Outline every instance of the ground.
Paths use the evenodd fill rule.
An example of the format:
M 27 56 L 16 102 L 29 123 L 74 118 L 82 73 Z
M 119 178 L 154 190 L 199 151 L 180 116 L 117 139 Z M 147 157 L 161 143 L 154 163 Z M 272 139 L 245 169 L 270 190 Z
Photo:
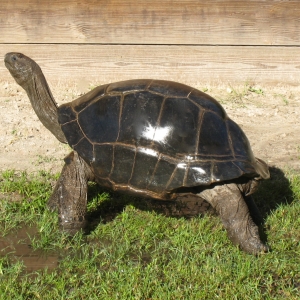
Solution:
M 300 170 L 300 86 L 260 86 L 256 84 L 246 83 L 238 86 L 230 85 L 207 85 L 197 87 L 219 100 L 222 104 L 230 118 L 240 125 L 248 137 L 253 151 L 256 156 L 264 160 L 270 165 L 286 170 Z M 39 121 L 32 108 L 25 92 L 13 81 L 0 81 L 0 140 L 1 144 L 0 151 L 1 160 L 0 170 L 12 169 L 33 172 L 44 169 L 53 172 L 59 172 L 63 164 L 63 159 L 70 151 L 69 146 L 59 143 L 56 139 Z M 54 96 L 59 105 L 77 98 L 97 84 L 88 84 L 64 83 L 63 82 L 50 84 Z

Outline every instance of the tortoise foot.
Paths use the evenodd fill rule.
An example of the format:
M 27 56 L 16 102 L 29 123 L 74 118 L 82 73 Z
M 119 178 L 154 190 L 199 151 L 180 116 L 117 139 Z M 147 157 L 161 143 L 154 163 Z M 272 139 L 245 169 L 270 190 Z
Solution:
M 258 255 L 259 254 L 265 253 L 269 251 L 269 247 L 261 241 L 258 228 L 256 224 L 255 225 L 250 216 L 248 216 L 247 221 L 242 220 L 242 222 L 237 221 L 233 222 L 228 226 L 225 226 L 227 230 L 228 236 L 234 245 L 239 245 L 242 250 L 250 254 Z
M 70 236 L 73 236 L 78 232 L 85 229 L 87 223 L 85 219 L 64 219 L 60 217 L 59 216 L 59 221 L 60 229 L 65 232 Z

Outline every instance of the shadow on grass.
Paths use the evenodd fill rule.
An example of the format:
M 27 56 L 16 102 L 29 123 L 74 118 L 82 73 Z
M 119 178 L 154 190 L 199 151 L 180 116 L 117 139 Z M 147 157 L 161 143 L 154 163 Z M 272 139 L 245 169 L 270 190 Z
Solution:
M 284 204 L 291 204 L 294 199 L 294 195 L 291 189 L 289 180 L 286 177 L 284 173 L 281 169 L 274 167 L 270 167 L 270 179 L 262 181 L 259 187 L 257 192 L 253 196 L 254 200 L 258 207 L 264 220 L 266 219 L 271 212 L 277 209 L 279 205 Z
M 194 216 L 206 214 L 217 215 L 212 208 L 206 201 L 192 194 L 183 194 L 174 201 L 162 201 L 150 199 L 134 197 L 129 195 L 120 194 L 105 190 L 97 185 L 93 185 L 89 190 L 88 198 L 91 199 L 100 193 L 107 192 L 111 195 L 111 199 L 103 202 L 96 210 L 88 214 L 87 219 L 88 220 L 87 233 L 91 232 L 98 226 L 100 222 L 105 223 L 113 220 L 116 216 L 122 212 L 127 205 L 133 205 L 135 208 L 146 211 L 154 212 L 168 216 L 178 218 L 182 217 L 189 219 Z M 293 200 L 294 196 L 290 186 L 289 180 L 285 177 L 284 173 L 281 169 L 274 167 L 270 167 L 271 178 L 267 180 L 262 181 L 257 192 L 252 196 L 255 202 L 263 220 L 253 217 L 254 221 L 261 227 L 261 231 L 262 239 L 266 242 L 267 238 L 264 232 L 264 221 L 270 213 L 274 210 L 281 204 L 290 204 Z M 251 216 L 256 214 L 255 208 L 250 210 Z
M 183 218 L 189 219 L 192 217 L 205 214 L 210 214 L 214 216 L 215 212 L 209 204 L 204 200 L 190 193 L 183 194 L 174 201 L 161 201 L 148 198 L 137 197 L 120 193 L 116 193 L 109 190 L 108 191 L 97 185 L 95 185 L 90 188 L 89 187 L 88 200 L 96 196 L 100 193 L 106 192 L 110 194 L 110 199 L 105 201 L 98 206 L 97 209 L 87 214 L 88 225 L 86 231 L 87 234 L 94 230 L 100 223 L 106 223 L 111 221 L 124 210 L 127 205 L 131 205 L 140 210 L 151 212 L 155 212 L 159 214 L 176 218 L 185 217 Z
M 265 221 L 270 214 L 278 208 L 281 204 L 287 205 L 291 204 L 294 198 L 293 190 L 292 192 L 289 181 L 281 169 L 274 167 L 269 167 L 270 175 L 270 179 L 262 181 L 259 187 L 257 192 L 253 195 L 253 199 L 255 202 L 262 218 L 258 225 L 259 225 L 260 236 L 263 241 L 268 244 L 268 238 L 266 232 Z

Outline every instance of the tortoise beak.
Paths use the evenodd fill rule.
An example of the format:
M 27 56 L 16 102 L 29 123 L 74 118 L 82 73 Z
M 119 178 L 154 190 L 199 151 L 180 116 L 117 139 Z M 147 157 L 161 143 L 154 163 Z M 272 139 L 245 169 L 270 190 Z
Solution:
M 5 53 L 4 60 L 4 61 L 6 65 L 9 61 L 9 53 L 7 53 L 6 55 Z
M 12 67 L 12 62 L 13 58 L 12 58 L 14 53 L 7 53 L 4 58 L 4 62 L 7 69 L 11 69 Z
M 6 53 L 4 57 L 4 61 L 6 62 L 9 58 L 11 54 L 12 53 Z

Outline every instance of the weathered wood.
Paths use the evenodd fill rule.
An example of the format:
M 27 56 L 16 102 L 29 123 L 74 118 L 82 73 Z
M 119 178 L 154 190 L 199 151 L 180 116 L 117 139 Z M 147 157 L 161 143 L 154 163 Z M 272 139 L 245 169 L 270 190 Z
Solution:
M 81 43 L 122 44 L 151 44 L 232 45 L 300 45 L 300 1 L 277 0 L 273 1 L 259 1 L 247 0 L 235 1 L 213 0 L 209 1 L 189 0 L 182 1 L 176 0 L 160 0 L 146 1 L 142 0 L 80 1 L 56 0 L 49 1 L 41 0 L 12 0 L 8 1 L 2 1 L 0 11 L 0 26 L 1 30 L 0 43 Z
M 22 52 L 31 57 L 41 65 L 47 79 L 52 82 L 59 80 L 79 81 L 83 79 L 92 82 L 106 83 L 115 81 L 138 78 L 152 78 L 172 80 L 200 87 L 207 83 L 215 83 L 225 82 L 240 83 L 251 80 L 257 83 L 277 83 L 300 84 L 300 56 L 299 47 L 260 47 L 246 46 L 242 47 L 236 46 L 187 46 L 109 45 L 12 45 L 0 45 L 0 58 L 7 52 L 15 51 Z M 0 68 L 0 79 L 13 80 L 2 62 Z

